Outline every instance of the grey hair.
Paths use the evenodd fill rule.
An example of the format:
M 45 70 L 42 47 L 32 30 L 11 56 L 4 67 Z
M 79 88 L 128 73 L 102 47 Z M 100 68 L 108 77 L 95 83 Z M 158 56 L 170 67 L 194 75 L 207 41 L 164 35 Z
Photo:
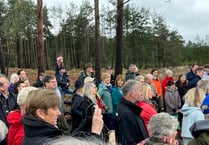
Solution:
M 73 145 L 110 145 L 106 143 L 101 140 L 96 139 L 95 137 L 81 138 L 72 137 L 68 136 L 63 136 L 65 137 L 61 137 L 48 142 L 49 143 L 44 144 L 47 145 L 70 145 L 68 144 Z
M 135 77 L 134 80 L 138 81 L 142 83 L 143 83 L 144 77 L 143 75 L 139 75 Z
M 0 142 L 5 139 L 5 138 L 7 134 L 8 130 L 4 122 L 0 120 Z
M 200 80 L 199 82 L 198 80 L 197 87 L 198 87 L 202 89 L 206 94 L 207 92 L 207 91 L 209 88 L 209 80 Z
M 129 93 L 130 92 L 135 90 L 138 84 L 141 88 L 141 83 L 139 81 L 133 80 L 128 80 L 124 85 L 122 88 L 123 96 L 126 97 Z
M 174 132 L 176 131 L 178 124 L 179 124 L 177 119 L 173 116 L 172 116 L 167 113 L 161 113 L 154 115 L 150 120 L 148 126 L 150 130 L 150 133 L 151 137 L 161 138 L 167 136 L 167 137 L 171 137 Z
M 169 69 L 168 68 L 165 72 L 166 75 L 171 74 L 173 74 L 173 72 Z
M 96 87 L 94 83 L 86 83 L 83 88 L 83 91 L 84 95 L 94 102 L 95 102 L 95 94 L 94 96 L 91 89 L 94 87 Z

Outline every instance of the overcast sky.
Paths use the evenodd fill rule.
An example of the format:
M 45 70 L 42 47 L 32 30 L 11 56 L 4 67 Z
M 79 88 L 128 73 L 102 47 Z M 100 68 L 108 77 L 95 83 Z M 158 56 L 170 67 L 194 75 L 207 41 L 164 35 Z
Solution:
M 171 29 L 176 30 L 181 34 L 186 41 L 191 40 L 193 41 L 197 36 L 197 34 L 201 38 L 205 38 L 206 35 L 209 35 L 209 17 L 208 19 L 209 11 L 209 0 L 171 0 L 168 3 L 169 0 L 130 0 L 129 4 L 130 3 L 134 3 L 136 6 L 140 7 L 142 6 L 150 9 L 150 11 L 154 11 L 160 14 L 165 17 L 168 25 L 171 26 Z M 82 0 L 43 0 L 45 4 L 49 7 L 56 6 L 60 6 L 64 8 L 65 8 L 72 2 L 76 4 L 76 5 L 80 5 L 82 2 Z M 100 0 L 100 5 L 107 5 L 109 1 L 105 0 Z M 88 0 L 93 4 L 94 0 Z

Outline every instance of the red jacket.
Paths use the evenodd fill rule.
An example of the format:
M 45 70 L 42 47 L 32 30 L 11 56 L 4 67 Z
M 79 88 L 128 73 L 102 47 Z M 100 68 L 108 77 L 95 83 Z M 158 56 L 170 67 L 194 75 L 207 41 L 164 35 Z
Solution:
M 167 85 L 168 81 L 173 81 L 174 83 L 175 79 L 172 77 L 168 77 L 166 76 L 162 81 L 162 94 L 164 97 L 165 91 L 165 89 Z
M 7 141 L 8 145 L 22 145 L 22 144 L 24 137 L 24 127 L 21 121 L 21 120 L 23 117 L 24 116 L 20 113 L 19 109 L 18 111 L 14 111 L 9 114 L 8 113 L 7 120 L 10 126 L 9 127 L 8 136 Z
M 154 109 L 153 105 L 145 101 L 141 101 L 143 102 L 139 102 L 137 105 L 143 109 L 140 115 L 144 121 L 146 127 L 149 134 L 151 133 L 149 133 L 148 124 L 150 119 L 153 115 L 157 114 L 156 110 Z

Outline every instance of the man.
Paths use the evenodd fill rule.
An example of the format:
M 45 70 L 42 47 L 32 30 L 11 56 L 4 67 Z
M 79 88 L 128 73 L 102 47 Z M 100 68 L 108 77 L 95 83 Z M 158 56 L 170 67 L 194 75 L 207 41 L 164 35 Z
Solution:
M 91 63 L 87 63 L 86 65 L 85 63 L 84 71 L 81 72 L 78 78 L 78 80 L 84 82 L 84 80 L 86 77 L 90 77 L 95 78 L 94 73 L 93 65 Z
M 138 107 L 136 104 L 141 101 L 142 101 L 142 88 L 141 84 L 137 81 L 133 80 L 128 80 L 125 84 L 122 89 L 123 95 L 124 95 L 121 101 L 116 110 L 116 120 L 115 127 L 116 139 L 119 144 L 124 145 L 135 145 L 146 138 L 148 138 L 148 134 L 144 123 L 140 115 L 142 108 Z
M 112 67 L 110 66 L 106 66 L 105 68 L 105 72 L 111 75 L 111 79 L 110 82 L 112 85 L 113 87 L 115 84 L 115 82 L 116 78 L 114 74 L 113 73 Z
M 20 70 L 19 69 L 17 73 L 21 81 L 22 80 L 27 79 L 27 76 L 25 71 L 21 69 Z
M 43 83 L 43 79 L 45 76 L 44 72 L 40 72 L 39 75 L 38 79 L 36 81 L 33 85 L 34 87 L 41 88 L 44 86 Z
M 134 80 L 134 79 L 138 74 L 139 76 L 137 66 L 135 64 L 131 64 L 130 63 L 129 68 L 125 75 L 125 81 L 129 80 L 130 79 Z
M 196 75 L 196 71 L 199 66 L 196 64 L 192 64 L 191 69 L 191 71 L 186 74 L 186 79 L 189 81 L 193 80 L 196 76 L 195 73 Z
M 196 70 L 195 77 L 193 77 L 193 79 L 188 82 L 188 90 L 197 86 L 198 81 L 201 80 L 204 74 L 204 69 L 202 68 L 197 68 Z
M 63 95 L 68 94 L 72 94 L 73 92 L 73 90 L 69 88 L 70 84 L 70 81 L 69 76 L 66 71 L 65 67 L 61 67 L 58 74 L 56 76 L 57 81 L 58 85 L 58 86 L 60 90 L 63 94 Z
M 16 96 L 12 93 L 8 91 L 9 83 L 9 82 L 6 76 L 2 74 L 0 74 L 0 93 L 1 91 L 0 98 L 0 120 L 2 120 L 8 127 L 8 123 L 6 119 L 6 118 L 9 112 L 13 111 L 20 108 L 18 106 L 17 104 L 17 101 Z

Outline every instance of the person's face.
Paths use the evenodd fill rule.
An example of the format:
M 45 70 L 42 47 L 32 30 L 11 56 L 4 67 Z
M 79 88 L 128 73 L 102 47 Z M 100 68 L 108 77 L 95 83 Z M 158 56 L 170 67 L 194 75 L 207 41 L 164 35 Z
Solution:
M 106 69 L 105 72 L 110 74 L 110 76 L 113 72 L 112 69 Z
M 9 84 L 8 80 L 4 77 L 0 77 L 0 82 L 4 85 L 0 86 L 0 91 L 3 92 L 7 91 L 9 86 Z
M 25 71 L 21 71 L 20 74 L 20 78 L 26 78 L 26 74 Z
M 25 86 L 26 88 L 25 83 L 21 83 L 17 88 L 18 92 L 24 88 Z
M 129 68 L 130 72 L 136 72 L 137 70 L 137 68 L 135 67 L 131 67 Z
M 153 76 L 158 76 L 158 71 L 154 71 L 153 74 Z
M 66 69 L 61 69 L 60 71 L 63 75 L 66 71 Z
M 56 89 L 57 85 L 57 81 L 56 78 L 54 78 L 48 82 L 46 82 L 46 88 L 49 89 Z
M 186 78 L 184 74 L 180 79 L 180 83 L 181 81 L 182 83 L 186 81 Z
M 104 80 L 103 79 L 104 83 L 109 84 L 110 82 L 110 76 L 107 76 Z
M 202 71 L 198 71 L 197 74 L 199 76 L 202 78 L 204 74 L 204 73 L 203 69 Z
M 17 76 L 15 76 L 14 78 L 14 82 L 15 84 L 18 80 L 19 82 L 19 77 Z
M 46 122 L 52 125 L 57 125 L 57 121 L 58 117 L 62 114 L 61 113 L 58 107 L 53 107 L 55 108 L 49 108 L 45 114 L 43 111 L 42 116 L 41 118 Z
M 168 72 L 167 77 L 172 77 L 173 75 L 173 73 L 169 73 Z
M 91 88 L 92 94 L 95 95 L 97 94 L 97 87 L 95 86 Z
M 198 65 L 194 65 L 192 68 L 192 72 L 195 72 L 199 66 Z
M 207 73 L 209 73 L 209 68 L 204 68 L 204 71 Z
M 86 68 L 86 71 L 90 73 L 94 72 L 93 67 L 90 67 Z
M 118 87 L 122 87 L 124 83 L 125 82 L 121 79 L 120 79 L 118 80 L 117 81 Z
M 142 94 L 142 88 L 138 85 L 137 85 L 135 90 L 133 92 L 133 101 L 134 103 L 138 103 L 138 102 L 142 101 L 142 96 L 141 98 Z
M 30 85 L 30 84 L 29 80 L 26 80 L 24 81 L 25 87 L 29 87 Z

